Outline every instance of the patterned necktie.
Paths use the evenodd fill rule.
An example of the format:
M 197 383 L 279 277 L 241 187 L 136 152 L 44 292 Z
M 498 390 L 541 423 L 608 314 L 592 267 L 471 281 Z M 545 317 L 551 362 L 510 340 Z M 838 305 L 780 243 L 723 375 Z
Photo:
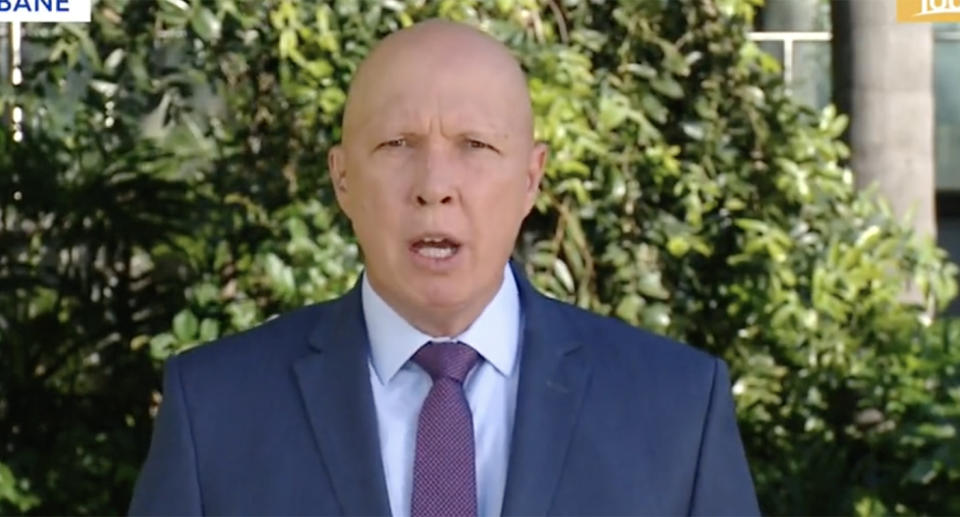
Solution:
M 414 466 L 411 517 L 448 517 L 477 516 L 477 503 L 473 419 L 463 388 L 463 381 L 478 358 L 477 352 L 462 342 L 427 343 L 414 355 L 413 360 L 431 375 L 433 383 L 421 409 L 418 423 Z

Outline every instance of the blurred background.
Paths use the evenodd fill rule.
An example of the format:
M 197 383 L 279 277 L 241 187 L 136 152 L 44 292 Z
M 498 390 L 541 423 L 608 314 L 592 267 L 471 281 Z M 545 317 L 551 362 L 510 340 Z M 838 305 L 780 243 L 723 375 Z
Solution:
M 524 226 L 514 254 L 538 287 L 553 296 L 679 339 L 723 357 L 731 366 L 739 421 L 764 514 L 960 514 L 960 336 L 954 260 L 960 253 L 960 24 L 895 24 L 895 0 L 342 0 L 94 0 L 91 24 L 0 24 L 0 514 L 123 514 L 147 450 L 165 357 L 256 324 L 285 310 L 337 296 L 352 286 L 361 268 L 359 251 L 327 185 L 325 151 L 336 139 L 349 78 L 372 43 L 389 32 L 435 15 L 475 24 L 513 48 L 528 74 L 539 137 L 553 149 L 542 195 Z

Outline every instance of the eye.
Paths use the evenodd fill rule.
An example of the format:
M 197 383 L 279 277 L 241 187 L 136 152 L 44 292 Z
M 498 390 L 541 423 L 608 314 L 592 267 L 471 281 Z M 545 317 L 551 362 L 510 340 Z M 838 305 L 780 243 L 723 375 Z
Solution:
M 407 140 L 402 137 L 399 138 L 392 139 L 381 143 L 378 147 L 398 148 L 407 146 Z
M 483 141 L 471 138 L 466 140 L 467 146 L 472 149 L 487 149 L 497 151 L 493 146 Z

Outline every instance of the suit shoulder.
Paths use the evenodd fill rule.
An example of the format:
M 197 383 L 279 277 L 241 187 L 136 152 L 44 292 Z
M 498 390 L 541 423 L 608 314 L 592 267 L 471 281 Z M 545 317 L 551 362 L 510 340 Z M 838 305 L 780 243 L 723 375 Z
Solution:
M 595 354 L 615 360 L 623 359 L 629 362 L 639 361 L 669 368 L 675 371 L 694 369 L 700 371 L 707 370 L 712 372 L 716 365 L 717 358 L 702 350 L 671 338 L 629 324 L 616 318 L 595 313 L 567 303 L 551 300 L 557 310 L 558 317 L 573 324 L 582 341 L 594 349 Z
M 309 334 L 317 325 L 321 325 L 325 317 L 330 311 L 329 305 L 333 302 L 324 302 L 303 307 L 277 315 L 249 329 L 235 333 L 181 352 L 175 357 L 181 369 L 208 371 L 215 371 L 223 369 L 252 368 L 290 359 L 303 355 L 307 350 Z

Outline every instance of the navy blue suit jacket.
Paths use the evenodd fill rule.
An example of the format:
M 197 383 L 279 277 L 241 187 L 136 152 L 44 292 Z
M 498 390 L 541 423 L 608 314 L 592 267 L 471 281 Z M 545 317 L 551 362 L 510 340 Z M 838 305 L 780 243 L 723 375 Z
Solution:
M 737 427 L 725 363 L 693 348 L 548 298 L 536 292 L 515 266 L 524 317 L 518 397 L 503 507 L 503 515 L 754 515 L 760 513 Z M 148 456 L 135 488 L 131 514 L 389 515 L 368 367 L 368 347 L 359 286 L 341 298 L 295 311 L 249 330 L 169 359 L 164 370 L 164 394 Z

